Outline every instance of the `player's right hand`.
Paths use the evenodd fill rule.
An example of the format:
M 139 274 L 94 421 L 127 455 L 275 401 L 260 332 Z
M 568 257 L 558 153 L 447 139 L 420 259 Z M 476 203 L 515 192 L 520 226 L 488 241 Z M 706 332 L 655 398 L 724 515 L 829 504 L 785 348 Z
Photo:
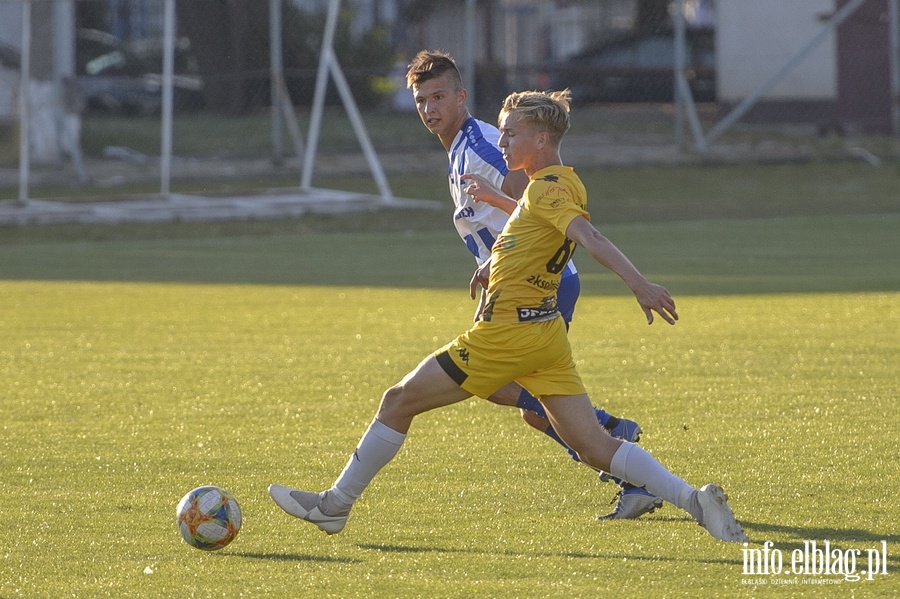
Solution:
M 467 173 L 460 177 L 460 181 L 469 181 L 470 183 L 465 189 L 466 193 L 473 198 L 475 202 L 485 202 L 493 205 L 499 199 L 508 199 L 502 191 L 494 186 L 484 177 L 480 175 Z
M 486 289 L 488 288 L 491 261 L 488 260 L 476 269 L 470 281 L 470 297 L 474 300 L 478 294 L 481 288 Z

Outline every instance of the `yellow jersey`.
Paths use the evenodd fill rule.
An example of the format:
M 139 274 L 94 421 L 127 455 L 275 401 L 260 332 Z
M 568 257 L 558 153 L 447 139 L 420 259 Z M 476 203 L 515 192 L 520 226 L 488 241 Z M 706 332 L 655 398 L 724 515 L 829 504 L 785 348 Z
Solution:
M 571 167 L 556 165 L 542 169 L 533 174 L 521 200 L 494 244 L 486 304 L 480 319 L 486 322 L 520 323 L 550 320 L 558 316 L 556 295 L 562 272 L 574 252 L 575 243 L 566 237 L 566 231 L 572 220 L 579 216 L 589 217 L 586 207 L 587 195 L 583 184 Z

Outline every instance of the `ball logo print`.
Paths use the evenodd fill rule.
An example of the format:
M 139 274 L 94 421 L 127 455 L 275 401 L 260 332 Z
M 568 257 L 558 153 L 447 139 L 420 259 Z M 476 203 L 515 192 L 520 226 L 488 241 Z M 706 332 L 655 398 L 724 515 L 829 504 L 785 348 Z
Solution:
M 221 549 L 234 540 L 241 528 L 242 517 L 239 505 L 233 496 L 228 491 L 216 486 L 211 485 L 195 488 L 183 497 L 177 506 L 177 524 L 183 538 L 190 545 L 200 550 L 211 551 Z

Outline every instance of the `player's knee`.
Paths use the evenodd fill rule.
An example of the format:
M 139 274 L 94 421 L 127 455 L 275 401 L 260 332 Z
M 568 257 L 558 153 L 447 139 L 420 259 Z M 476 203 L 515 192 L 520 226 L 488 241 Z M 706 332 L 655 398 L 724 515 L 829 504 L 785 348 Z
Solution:
M 380 407 L 379 412 L 390 411 L 397 409 L 403 402 L 404 393 L 401 385 L 394 385 L 385 391 L 383 394 Z
M 415 406 L 411 399 L 410 395 L 402 384 L 398 384 L 391 387 L 384 392 L 378 412 L 378 418 L 386 417 L 397 416 L 404 418 L 415 415 Z

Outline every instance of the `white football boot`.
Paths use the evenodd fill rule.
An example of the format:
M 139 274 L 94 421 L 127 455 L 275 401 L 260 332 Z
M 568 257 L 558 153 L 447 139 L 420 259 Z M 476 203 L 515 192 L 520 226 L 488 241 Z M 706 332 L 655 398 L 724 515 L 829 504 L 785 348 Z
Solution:
M 294 489 L 276 484 L 271 484 L 268 489 L 269 494 L 278 506 L 290 515 L 307 521 L 315 525 L 328 535 L 339 533 L 344 527 L 349 516 L 349 510 L 341 514 L 327 514 L 322 509 L 327 491 L 320 493 L 312 493 Z
M 598 520 L 617 519 L 635 519 L 645 514 L 652 513 L 663 506 L 663 500 L 642 488 L 624 482 L 622 487 L 614 499 L 615 507 L 611 513 L 596 517 Z
M 697 522 L 702 526 L 716 539 L 728 542 L 744 542 L 749 540 L 738 523 L 727 501 L 727 497 L 721 487 L 715 484 L 707 484 L 700 489 L 697 496 L 702 510 L 702 518 Z

